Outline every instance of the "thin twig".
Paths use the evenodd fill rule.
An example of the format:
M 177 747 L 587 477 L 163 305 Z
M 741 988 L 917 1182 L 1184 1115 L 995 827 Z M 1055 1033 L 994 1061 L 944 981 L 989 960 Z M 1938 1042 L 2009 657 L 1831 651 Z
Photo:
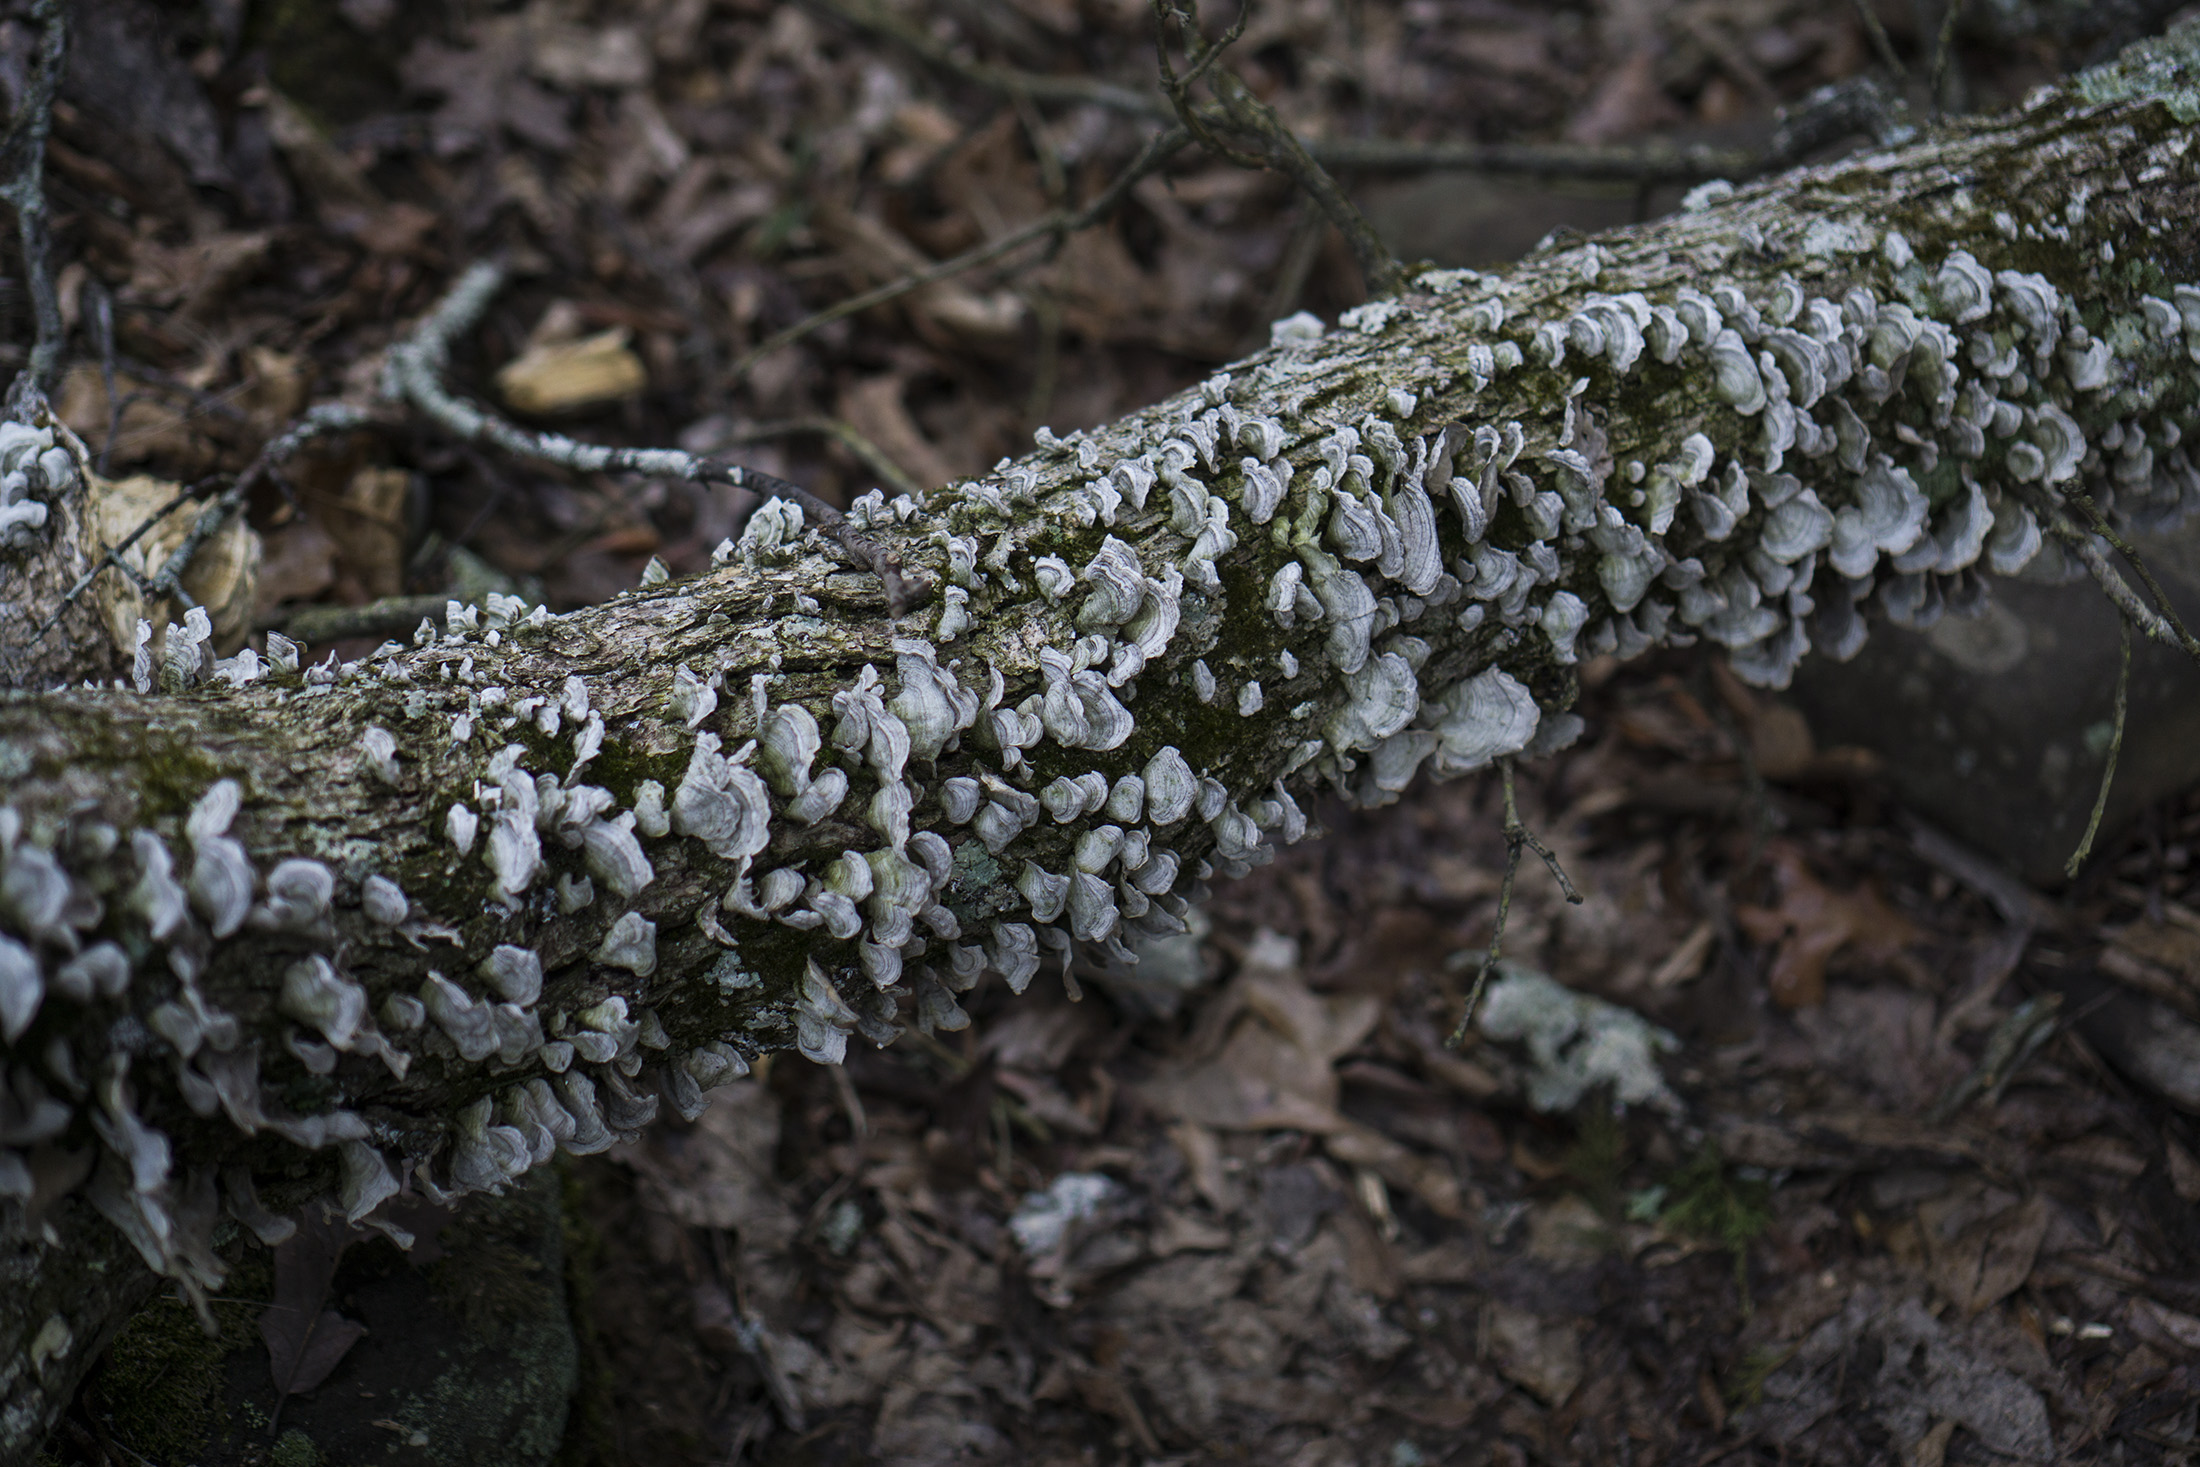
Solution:
M 108 429 L 101 446 L 96 468 L 103 475 L 107 473 L 111 454 L 120 431 L 121 411 L 117 405 L 114 327 L 112 296 L 96 276 L 87 275 L 81 293 L 84 315 L 90 328 L 97 357 L 104 395 L 111 407 Z
M 2093 534 L 2053 512 L 2050 504 L 2041 515 L 2048 533 L 2064 545 L 2081 564 L 2120 613 L 2149 638 L 2200 658 L 2200 642 L 2143 599 L 2101 551 Z
M 858 459 L 894 491 L 921 500 L 929 487 L 921 484 L 880 447 L 843 418 L 819 415 L 769 421 L 728 430 L 718 437 L 718 443 L 726 447 L 797 434 L 814 434 L 832 439 Z
M 1872 0 L 1854 0 L 1854 5 L 1881 61 L 1900 82 L 1907 83 L 1907 70 L 1898 55 Z
M 511 455 L 584 473 L 628 473 L 727 485 L 797 502 L 826 535 L 879 577 L 892 615 L 898 617 L 930 595 L 930 581 L 904 571 L 898 558 L 858 530 L 840 511 L 804 487 L 741 466 L 672 449 L 616 447 L 578 442 L 559 434 L 531 432 L 451 393 L 442 382 L 453 341 L 478 322 L 508 275 L 504 265 L 485 261 L 469 267 L 414 332 L 388 351 L 384 395 L 408 402 L 461 442 L 487 444 Z
M 1938 36 L 1930 81 L 1930 104 L 1936 116 L 1941 111 L 1943 90 L 1953 53 L 1955 35 L 1964 0 L 1945 0 L 1946 6 Z
M 1162 37 L 1157 37 L 1164 90 L 1180 118 L 1184 107 L 1183 97 L 1219 63 L 1225 51 L 1241 38 L 1250 20 L 1251 4 L 1241 4 L 1237 17 L 1216 42 L 1206 44 L 1198 28 L 1197 0 L 1184 0 L 1193 7 L 1188 11 L 1180 8 L 1176 0 L 1154 0 L 1157 20 L 1175 19 L 1183 35 L 1187 56 L 1194 64 L 1181 78 L 1172 74 Z
M 1117 111 L 1161 119 L 1171 116 L 1167 102 L 1155 96 L 1094 78 L 1054 76 L 969 60 L 917 26 L 866 0 L 809 0 L 840 20 L 894 42 L 924 61 L 966 81 L 1013 96 L 1020 95 L 1036 101 L 1096 105 Z
M 163 519 L 194 497 L 193 489 L 184 489 L 148 516 L 120 542 L 112 547 L 63 594 L 60 607 L 42 626 L 32 642 L 33 646 L 57 624 L 66 608 L 87 589 L 102 571 L 113 565 L 133 575 L 142 591 L 145 582 L 119 557 Z
M 737 360 L 731 374 L 738 381 L 764 357 L 830 324 L 927 286 L 989 263 L 1043 237 L 1063 238 L 1093 225 L 1110 214 L 1137 181 L 1161 166 L 1191 141 L 1188 131 L 1176 126 L 1152 137 L 1125 171 L 1080 211 L 1059 210 L 986 244 L 830 306 L 771 336 Z
M 1445 1042 L 1447 1048 L 1456 1049 L 1463 1044 L 1485 992 L 1490 976 L 1501 956 L 1514 885 L 1524 849 L 1531 849 L 1544 861 L 1568 903 L 1579 905 L 1583 899 L 1548 846 L 1520 819 L 1516 801 L 1514 763 L 1510 758 L 1499 760 L 1505 807 L 1504 828 L 1507 850 L 1491 942 L 1480 965 L 1459 1022 Z
M 366 412 L 344 403 L 326 403 L 307 410 L 287 431 L 270 441 L 230 488 L 201 510 L 185 538 L 147 582 L 154 597 L 177 594 L 182 575 L 202 546 L 244 505 L 262 480 L 313 438 L 367 426 L 373 420 Z
M 1490 142 L 1347 137 L 1301 139 L 1306 152 L 1325 169 L 1394 174 L 1458 171 L 1557 178 L 1604 179 L 1653 183 L 1749 178 L 1771 171 L 1786 161 L 1767 152 L 1694 144 L 1654 143 L 1618 146 L 1539 142 Z M 1151 93 L 1089 78 L 1045 75 L 967 59 L 915 26 L 863 0 L 809 0 L 837 18 L 898 45 L 922 61 L 960 79 L 1016 99 L 1097 106 L 1135 116 L 1172 119 L 1171 103 Z
M 1218 64 L 1225 49 L 1242 33 L 1252 10 L 1250 0 L 1241 6 L 1237 20 L 1221 40 L 1209 44 L 1201 37 L 1195 0 L 1186 9 L 1175 0 L 1151 0 L 1157 20 L 1156 50 L 1163 86 L 1181 122 L 1205 148 L 1242 166 L 1267 168 L 1285 176 L 1311 198 L 1350 245 L 1370 297 L 1394 296 L 1404 288 L 1405 271 L 1352 200 L 1269 106 L 1259 100 L 1236 74 Z M 1169 59 L 1166 31 L 1172 21 L 1177 29 L 1190 67 L 1180 75 Z M 1204 106 L 1193 100 L 1190 88 L 1210 72 L 1209 89 L 1216 101 Z
M 2105 812 L 2114 778 L 2125 730 L 2132 653 L 2131 646 L 2131 624 L 2128 618 L 2119 618 L 2121 656 L 2114 698 L 2113 725 L 2100 784 L 2087 826 L 2079 844 L 2065 866 L 2065 876 L 2074 879 L 2090 852 Z
M 1764 155 L 1747 149 L 1661 143 L 1621 147 L 1555 143 L 1444 141 L 1362 138 L 1304 140 L 1306 151 L 1325 168 L 1381 173 L 1414 173 L 1458 171 L 1643 182 L 1689 182 L 1712 178 L 1738 179 L 1768 171 Z
M 25 79 L 18 109 L 0 143 L 0 195 L 17 215 L 19 241 L 37 334 L 27 364 L 10 390 L 11 408 L 23 393 L 42 394 L 54 376 L 66 335 L 52 273 L 43 170 L 53 102 L 62 70 L 67 45 L 66 0 L 33 0 L 29 13 L 41 30 L 36 62 Z M 13 410 L 10 415 L 22 420 L 24 412 Z
M 2095 532 L 2117 551 L 2139 577 L 2154 601 L 2155 607 L 2173 630 L 2183 648 L 2193 655 L 2200 656 L 2200 644 L 2182 623 L 2171 600 L 2146 564 L 2136 547 L 2119 534 L 2109 523 L 2090 494 L 2066 490 L 2065 499 L 2079 508 Z

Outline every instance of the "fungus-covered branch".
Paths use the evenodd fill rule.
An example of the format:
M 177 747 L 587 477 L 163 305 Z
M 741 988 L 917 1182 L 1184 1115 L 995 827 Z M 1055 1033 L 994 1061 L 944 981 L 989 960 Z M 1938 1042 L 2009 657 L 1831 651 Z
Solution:
M 1572 669 L 1583 654 L 1711 642 L 1752 682 L 1779 686 L 1806 651 L 1852 655 L 1876 616 L 1916 626 L 1982 599 L 1988 574 L 2083 569 L 2039 518 L 2079 488 L 2112 520 L 2172 517 L 2200 500 L 2188 439 L 2200 422 L 2200 162 L 2189 142 L 2200 28 L 2187 28 L 2000 119 L 1739 190 L 1700 188 L 1677 218 L 1534 256 L 1504 274 L 1426 271 L 1327 330 L 1305 316 L 1277 324 L 1272 346 L 1173 399 L 917 501 L 861 498 L 848 524 L 940 587 L 931 605 L 890 620 L 877 578 L 844 569 L 789 499 L 768 502 L 714 572 L 559 617 L 499 596 L 350 663 L 316 662 L 287 640 L 215 661 L 201 613 L 144 643 L 128 686 L 18 693 L 1 700 L 0 1194 L 36 1273 L 76 1259 L 39 1241 L 41 1219 L 88 1202 L 150 1267 L 197 1291 L 221 1276 L 210 1232 L 224 1210 L 250 1230 L 313 1195 L 368 1223 L 404 1182 L 436 1196 L 499 1186 L 560 1150 L 594 1151 L 782 1046 L 830 1064 L 852 1043 L 959 1025 L 973 984 L 1023 985 L 1080 951 L 1131 961 L 1140 934 L 1174 931 L 1197 883 L 1241 870 L 1307 830 L 1298 797 L 1323 786 L 1365 803 L 1570 738 Z M 0 1302 L 0 1360 L 42 1362 L 5 1377 L 0 1456 L 20 1453 L 74 1377 L 101 1322 L 58 1303 Z M 0 474 L 44 451 L 0 429 Z

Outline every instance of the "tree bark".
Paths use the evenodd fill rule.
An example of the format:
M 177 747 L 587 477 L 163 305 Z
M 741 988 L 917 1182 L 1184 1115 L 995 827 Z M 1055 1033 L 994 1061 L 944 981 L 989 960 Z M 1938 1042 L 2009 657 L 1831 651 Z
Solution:
M 331 1191 L 359 1219 L 407 1176 L 430 1193 L 494 1187 L 561 1146 L 596 1150 L 773 1048 L 835 1061 L 850 1036 L 884 1044 L 902 1022 L 957 1028 L 956 996 L 988 970 L 1027 983 L 1040 957 L 1170 928 L 1196 882 L 1242 869 L 1305 829 L 1290 793 L 1327 781 L 1360 801 L 1394 800 L 1418 768 L 1450 774 L 1564 741 L 1579 656 L 1708 638 L 1751 678 L 1778 685 L 1806 646 L 1853 652 L 1867 600 L 1912 623 L 1982 595 L 1981 570 L 2017 571 L 2071 489 L 2134 518 L 2179 513 L 2200 495 L 2184 437 L 2200 424 L 2200 160 L 2192 149 L 2200 28 L 2187 26 L 2002 117 L 1734 191 L 1700 190 L 1676 218 L 1540 252 L 1500 275 L 1429 271 L 1320 336 L 1282 322 L 1278 343 L 1190 392 L 909 506 L 859 505 L 868 532 L 943 588 L 928 607 L 889 622 L 880 589 L 767 506 L 729 567 L 556 618 L 500 605 L 350 665 L 203 668 L 184 628 L 129 688 L 16 693 L 0 700 L 0 766 L 6 769 L 0 1188 L 15 1243 L 0 1321 L 0 1460 L 28 1455 L 127 1306 L 114 1232 L 84 1224 L 87 1199 L 151 1267 L 195 1291 L 220 1276 L 208 1239 L 222 1203 L 242 1222 Z

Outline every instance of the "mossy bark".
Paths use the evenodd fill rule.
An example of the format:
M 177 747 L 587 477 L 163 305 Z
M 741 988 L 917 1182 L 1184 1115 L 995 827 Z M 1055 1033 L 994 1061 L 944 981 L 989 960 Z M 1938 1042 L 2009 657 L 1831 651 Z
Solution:
M 1424 447 L 1467 476 L 1473 428 L 1515 424 L 1526 491 L 1569 491 L 1558 456 L 1586 450 L 1598 494 L 1664 563 L 1693 562 L 1705 582 L 1747 573 L 1771 513 L 1759 499 L 1717 540 L 1688 508 L 1662 519 L 1644 494 L 1700 434 L 1720 462 L 1766 474 L 1766 415 L 1730 406 L 1702 349 L 1629 353 L 1572 326 L 1584 306 L 1734 286 L 1770 319 L 1797 319 L 1794 302 L 1894 301 L 1963 318 L 1940 273 L 1953 252 L 2043 280 L 2107 353 L 2071 388 L 2051 354 L 1994 382 L 2014 416 L 1981 454 L 1958 449 L 1946 398 L 1921 384 L 1867 392 L 1858 373 L 1823 394 L 1821 418 L 1851 412 L 1888 463 L 1911 466 L 1937 517 L 1976 480 L 2013 505 L 2028 470 L 2031 423 L 2059 412 L 2083 432 L 2078 481 L 2112 487 L 2119 443 L 2155 444 L 2154 474 L 2190 473 L 2177 443 L 2200 423 L 2200 319 L 2181 337 L 2161 322 L 2162 299 L 2200 275 L 2200 156 L 2192 147 L 2197 27 L 2010 115 L 1753 186 L 1671 219 L 1533 256 L 1499 276 L 1425 275 L 1320 340 L 1279 344 L 1196 391 L 1055 446 L 871 533 L 950 591 L 895 623 L 875 582 L 829 557 L 816 535 L 755 564 L 640 590 L 582 613 L 399 649 L 338 671 L 172 693 L 29 691 L 0 697 L 0 766 L 24 842 L 51 853 L 99 910 L 80 937 L 119 942 L 138 970 L 124 994 L 81 1006 L 51 991 L 5 1063 L 62 1092 L 132 1057 L 125 1108 L 172 1141 L 176 1190 L 209 1167 L 247 1160 L 279 1201 L 331 1185 L 332 1159 L 195 1112 L 156 1011 L 185 997 L 235 1021 L 271 1104 L 294 1116 L 354 1115 L 376 1154 L 450 1183 L 456 1114 L 544 1072 L 544 1052 L 471 1061 L 437 1028 L 385 1035 L 410 1057 L 403 1075 L 363 1050 L 315 1072 L 315 1037 L 285 1017 L 285 973 L 324 956 L 384 1015 L 436 970 L 492 1002 L 477 966 L 500 944 L 532 950 L 547 978 L 533 1012 L 553 1037 L 612 996 L 642 1017 L 639 1061 L 655 1068 L 712 1041 L 755 1055 L 837 1026 L 879 1038 L 897 997 L 938 1019 L 947 959 L 1003 924 L 1035 921 L 1018 875 L 1072 873 L 1082 839 L 1137 816 L 1041 817 L 996 853 L 948 815 L 951 779 L 984 777 L 1029 794 L 1094 771 L 1115 785 L 1173 748 L 1211 787 L 1208 811 L 1145 832 L 1194 879 L 1201 860 L 1293 829 L 1280 790 L 1320 780 L 1380 799 L 1350 708 L 1369 718 L 1371 668 L 1403 669 L 1407 716 L 1452 754 L 1446 698 L 1497 668 L 1550 716 L 1570 702 L 1574 636 L 1551 619 L 1562 592 L 1578 599 L 1588 639 L 1617 627 L 1606 553 L 1501 487 L 1482 541 L 1555 566 L 1526 599 L 1478 601 L 1465 524 L 1447 505 L 1436 516 L 1444 583 L 1336 566 L 1337 506 L 1316 486 L 1326 446 L 1336 466 L 1395 486 L 1403 464 L 1349 468 L 1337 429 Z M 783 789 L 754 860 L 727 861 L 694 836 L 643 837 L 650 879 L 629 896 L 547 831 L 534 878 L 506 899 L 490 861 L 492 764 L 602 789 L 647 832 L 650 782 L 672 804 L 708 733 L 733 757 L 759 731 L 752 694 L 814 714 L 852 790 L 836 811 L 807 826 L 788 818 Z M 1064 656 L 1100 624 L 1102 671 L 1132 633 L 1090 614 L 1090 583 L 1043 595 L 1042 557 L 1085 568 L 1112 535 L 1139 554 L 1148 608 L 1172 598 L 1180 621 L 1159 652 L 1112 690 L 1132 719 L 1119 739 L 1054 730 L 1011 765 L 983 715 L 934 755 L 835 749 L 835 698 L 878 668 L 881 697 L 908 697 L 913 641 L 971 693 L 1001 675 L 1000 710 L 1068 689 Z M 114 1239 L 71 1200 L 61 1247 L 18 1253 L 36 1283 L 1 1296 L 0 1459 L 27 1455 L 140 1285 L 122 1285 Z M 915 848 L 873 796 L 897 783 L 911 793 L 910 830 L 937 834 L 953 867 L 925 900 L 901 984 L 882 998 L 850 942 L 743 913 L 763 872 L 823 876 L 841 855 Z M 333 908 L 293 927 L 247 923 L 216 940 L 217 902 L 157 943 L 135 902 L 130 833 L 150 830 L 190 869 L 189 813 L 223 779 L 242 789 L 233 835 L 262 879 L 281 860 L 318 860 L 336 878 Z M 1293 466 L 1292 487 L 1273 518 L 1253 523 L 1243 448 L 1265 430 L 1178 457 L 1196 493 L 1154 483 L 1143 507 L 1108 508 L 1110 470 L 1211 431 L 1221 406 L 1280 435 L 1257 456 Z M 1376 604 L 1360 630 L 1267 609 L 1278 572 L 1293 564 L 1354 576 Z M 1790 448 L 1787 469 L 1835 509 L 1859 494 L 1827 431 L 1818 451 Z M 544 730 L 574 676 L 603 727 L 601 749 L 577 768 L 576 717 Z M 1956 335 L 1983 359 L 2011 349 L 2011 316 L 1983 308 Z M 404 926 L 384 925 L 362 903 L 370 876 L 396 882 L 412 904 Z M 634 915 L 654 925 L 654 965 L 605 941 Z M 95 1152 L 92 1099 L 47 1150 Z M 73 1345 L 27 1369 L 30 1342 L 56 1318 Z M 482 820 L 469 851 L 450 834 L 454 804 Z M 554 892 L 586 875 L 596 900 L 566 912 Z M 683 692 L 682 669 L 718 688 L 714 709 Z M 369 729 L 394 736 L 395 770 L 370 753 Z M 813 963 L 838 999 L 804 983 Z M 873 897 L 861 933 L 888 920 Z

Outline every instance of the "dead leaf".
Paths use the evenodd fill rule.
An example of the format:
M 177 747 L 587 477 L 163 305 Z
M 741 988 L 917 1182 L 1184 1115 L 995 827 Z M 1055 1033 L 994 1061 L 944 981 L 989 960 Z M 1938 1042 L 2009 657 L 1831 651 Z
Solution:
M 352 473 L 339 496 L 307 493 L 308 507 L 322 518 L 342 549 L 339 565 L 339 578 L 354 583 L 345 590 L 362 603 L 402 592 L 406 546 L 405 513 L 411 478 L 406 469 L 368 465 Z
M 199 547 L 180 579 L 183 590 L 209 612 L 216 646 L 228 651 L 251 627 L 262 555 L 260 538 L 239 513 Z M 93 480 L 90 518 L 103 545 L 119 546 L 179 494 L 179 485 L 144 474 L 120 480 Z M 111 573 L 98 579 L 94 593 L 114 645 L 127 655 L 135 648 L 135 628 L 141 617 L 161 629 L 181 616 L 175 603 L 165 599 L 148 606 L 131 578 Z M 142 577 L 154 575 L 183 543 L 203 506 L 190 500 L 157 521 L 120 556 Z
M 627 345 L 629 332 L 620 326 L 574 341 L 536 345 L 498 370 L 495 379 L 498 392 L 513 410 L 530 415 L 553 415 L 633 397 L 647 389 L 648 375 L 640 359 Z
M 1490 1306 L 1490 1351 L 1499 1371 L 1553 1408 L 1570 1397 L 1582 1381 L 1581 1326 L 1576 1322 L 1547 1320 L 1528 1311 L 1493 1302 Z
M 2182 1354 L 2189 1355 L 2200 1354 L 2200 1319 L 2148 1299 L 2133 1299 L 2127 1307 L 2133 1324 L 2139 1332 Z
M 614 1153 L 649 1183 L 669 1214 L 687 1226 L 735 1230 L 748 1245 L 782 1247 L 792 1239 L 798 1225 L 774 1182 L 773 1163 L 780 1132 L 779 1104 L 763 1085 L 748 1083 L 724 1087 L 693 1127 L 683 1131 L 651 1131 L 644 1141 Z
M 1270 971 L 1242 974 L 1235 989 L 1246 1009 L 1219 1053 L 1209 1060 L 1171 1066 L 1137 1089 L 1147 1104 L 1165 1115 L 1221 1130 L 1294 1129 L 1328 1135 L 1351 1129 L 1336 1109 L 1340 1089 L 1332 1064 L 1368 1034 L 1380 1016 L 1380 1003 L 1370 994 L 1325 997 L 1311 992 L 1297 975 Z
M 1179 1121 L 1169 1126 L 1169 1135 L 1186 1161 L 1194 1190 L 1220 1215 L 1228 1216 L 1236 1207 L 1236 1192 L 1223 1166 L 1219 1144 L 1213 1132 L 1194 1123 Z
M 132 274 L 124 293 L 130 298 L 154 305 L 175 306 L 181 319 L 194 320 L 206 318 L 233 288 L 257 273 L 266 261 L 273 238 L 265 232 L 222 232 L 172 246 L 141 239 L 134 249 Z
M 1809 868 L 1799 847 L 1780 841 L 1766 852 L 1782 890 L 1779 907 L 1737 906 L 1735 920 L 1755 942 L 1779 944 L 1768 978 L 1768 990 L 1776 1002 L 1789 1009 L 1816 1005 L 1824 1000 L 1826 965 L 1839 951 L 1852 945 L 1873 961 L 1887 962 L 1924 935 L 1913 922 L 1891 907 L 1869 885 L 1841 893 L 1821 883 Z
M 1918 1216 L 1936 1286 L 1968 1317 L 2016 1292 L 2030 1275 L 2050 1220 L 2048 1199 L 2038 1194 L 1966 1226 L 1961 1225 L 1966 1212 L 1977 1205 L 1979 1194 L 1964 1188 L 1919 1205 Z M 1961 1228 L 1949 1237 L 1951 1225 Z
M 1587 1267 L 1614 1249 L 1619 1240 L 1614 1228 L 1585 1200 L 1577 1194 L 1568 1194 L 1551 1203 L 1534 1207 L 1529 1216 L 1527 1244 L 1529 1255 L 1560 1269 Z
M 2200 1160 L 2196 1160 L 2189 1151 L 2175 1141 L 2165 1139 L 2168 1164 L 2168 1171 L 2173 1189 L 2179 1199 L 2188 1203 L 2200 1202 Z
M 2200 932 L 2179 924 L 2156 925 L 2142 921 L 2104 931 L 2112 947 L 2103 956 L 2102 966 L 2114 975 L 2190 1012 L 2200 995 Z M 2156 976 L 2145 972 L 2137 965 L 2151 965 L 2165 981 L 2148 981 Z
M 316 1209 L 308 1209 L 293 1236 L 273 1249 L 274 1300 L 256 1322 L 269 1353 L 271 1374 L 279 1397 L 309 1391 L 325 1381 L 351 1347 L 366 1331 L 365 1327 L 325 1307 L 338 1260 L 353 1235 L 351 1228 Z
M 341 548 L 318 521 L 307 517 L 273 529 L 263 536 L 264 554 L 258 583 L 258 617 L 263 618 L 285 604 L 309 602 L 319 597 L 335 583 L 335 564 Z
M 653 68 L 649 48 L 638 29 L 629 25 L 594 25 L 544 24 L 538 19 L 530 29 L 531 53 L 528 67 L 536 77 L 567 90 L 640 87 L 649 81 Z
M 1465 1216 L 1458 1183 L 1447 1166 L 1415 1152 L 1375 1130 L 1346 1121 L 1323 1139 L 1324 1148 L 1331 1156 L 1347 1165 L 1369 1167 L 1389 1183 L 1411 1190 L 1439 1216 L 1454 1218 Z
M 1230 1229 L 1207 1222 L 1175 1209 L 1163 1211 L 1149 1238 L 1149 1250 L 1155 1258 L 1165 1258 L 1180 1252 L 1210 1252 L 1229 1248 L 1234 1237 Z
M 296 178 L 321 210 L 365 214 L 381 207 L 384 199 L 357 164 L 330 140 L 308 114 L 284 96 L 268 88 L 264 105 L 269 135 Z
M 1569 123 L 1564 134 L 1569 141 L 1581 143 L 1608 143 L 1633 139 L 1682 119 L 1681 107 L 1660 87 L 1657 78 L 1657 54 L 1645 47 L 1626 57 L 1599 80 L 1586 102 Z
M 964 473 L 976 471 L 980 464 L 966 456 L 961 464 L 951 460 L 950 451 L 931 443 L 903 404 L 909 379 L 903 373 L 889 373 L 857 380 L 840 393 L 836 409 L 839 415 L 920 485 L 928 487 L 944 484 Z
M 527 60 L 525 34 L 529 17 L 508 14 L 477 21 L 471 29 L 474 45 L 461 50 L 432 39 L 419 40 L 400 65 L 400 76 L 409 90 L 445 98 L 434 117 L 438 150 L 447 153 L 479 145 L 501 129 L 526 142 L 561 154 L 573 145 L 568 102 L 520 73 Z
M 999 349 L 1019 340 L 1027 308 L 1021 296 L 1004 288 L 982 296 L 952 279 L 934 282 L 903 297 L 912 322 L 926 339 L 949 349 L 974 350 Z M 933 264 L 933 260 L 880 219 L 822 202 L 815 211 L 813 225 L 825 241 L 848 256 L 866 285 L 885 284 Z
M 96 365 L 76 365 L 66 375 L 54 399 L 57 413 L 111 469 L 152 462 L 187 479 L 214 467 L 218 447 L 202 429 L 205 421 L 177 408 L 177 396 L 118 372 L 114 380 L 114 399 L 110 399 L 105 381 Z M 110 401 L 120 401 L 124 406 L 119 421 L 114 418 Z
M 243 353 L 247 370 L 246 386 L 237 403 L 258 418 L 270 436 L 284 428 L 303 410 L 311 392 L 311 364 L 302 354 L 282 352 L 256 344 Z
M 1717 935 L 1717 924 L 1709 917 L 1699 922 L 1649 976 L 1648 985 L 1653 992 L 1662 991 L 1690 981 L 1701 973 Z
M 1928 1430 L 1911 1452 L 1909 1467 L 1942 1467 L 1948 1445 L 1958 1424 L 1954 1419 L 1943 1419 Z

